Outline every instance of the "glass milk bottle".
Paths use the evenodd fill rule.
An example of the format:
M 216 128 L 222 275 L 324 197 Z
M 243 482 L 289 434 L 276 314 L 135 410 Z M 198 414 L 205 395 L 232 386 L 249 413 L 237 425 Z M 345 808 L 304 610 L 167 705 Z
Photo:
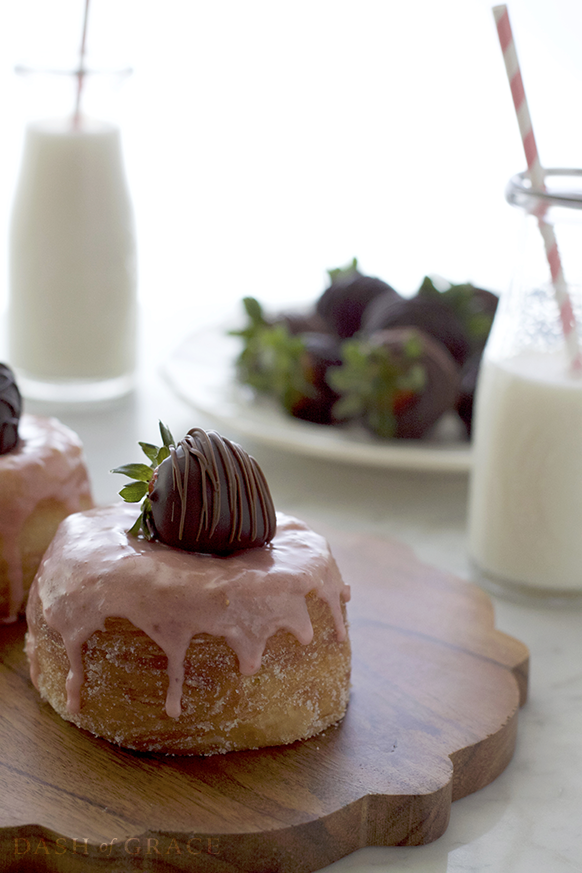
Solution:
M 582 603 L 582 370 L 576 366 L 576 346 L 582 347 L 582 170 L 546 170 L 546 191 L 532 190 L 526 173 L 511 178 L 506 191 L 507 201 L 524 212 L 523 245 L 512 285 L 501 301 L 483 357 L 477 390 L 474 429 L 474 465 L 471 478 L 469 508 L 469 551 L 476 581 L 488 589 L 511 598 L 550 605 Z M 558 301 L 562 273 L 567 296 L 562 306 Z
M 132 387 L 136 353 L 136 262 L 133 212 L 123 163 L 120 130 L 116 123 L 72 111 L 74 94 L 71 88 L 70 111 L 33 120 L 26 127 L 21 166 L 12 212 L 9 243 L 9 356 L 24 396 L 47 401 L 84 402 L 109 399 L 127 393 Z M 98 75 L 86 74 L 88 97 Z M 75 76 L 64 77 L 65 84 L 75 85 Z

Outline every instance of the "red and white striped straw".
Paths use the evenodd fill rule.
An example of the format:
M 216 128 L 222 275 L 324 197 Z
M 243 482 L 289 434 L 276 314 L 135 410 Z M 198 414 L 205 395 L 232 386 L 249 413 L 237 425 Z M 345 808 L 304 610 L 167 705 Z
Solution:
M 81 114 L 81 99 L 86 72 L 85 67 L 86 44 L 87 36 L 88 17 L 90 0 L 85 1 L 81 41 L 79 53 L 79 66 L 77 72 L 77 86 L 75 106 L 73 116 L 73 122 L 75 128 L 79 127 Z
M 530 180 L 533 188 L 541 191 L 545 191 L 545 174 L 540 162 L 531 120 L 509 17 L 506 4 L 493 7 L 493 11 L 520 132 L 525 153 Z M 573 309 L 553 227 L 538 216 L 538 224 L 543 240 L 567 348 L 572 369 L 582 371 L 582 359 Z

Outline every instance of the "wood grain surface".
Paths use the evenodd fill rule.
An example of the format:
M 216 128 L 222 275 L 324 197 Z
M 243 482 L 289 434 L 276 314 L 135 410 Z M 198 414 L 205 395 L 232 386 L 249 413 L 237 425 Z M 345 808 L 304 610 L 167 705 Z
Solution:
M 309 873 L 367 845 L 419 845 L 434 840 L 447 829 L 452 802 L 488 784 L 506 768 L 515 747 L 519 706 L 526 701 L 529 653 L 523 644 L 495 629 L 491 600 L 476 587 L 420 563 L 406 546 L 369 537 L 324 530 L 328 537 L 353 597 L 348 607 L 354 656 L 351 700 L 345 721 L 318 737 L 291 746 L 204 758 L 170 758 L 121 750 L 64 722 L 38 696 L 30 682 L 23 648 L 24 624 L 0 627 L 0 869 L 6 873 L 18 870 L 47 870 L 66 873 L 127 870 L 274 873 Z

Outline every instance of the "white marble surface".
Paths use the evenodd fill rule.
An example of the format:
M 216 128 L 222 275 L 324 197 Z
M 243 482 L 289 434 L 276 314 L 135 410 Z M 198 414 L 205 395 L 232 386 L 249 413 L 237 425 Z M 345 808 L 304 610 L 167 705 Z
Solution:
M 504 773 L 488 787 L 453 804 L 450 825 L 440 840 L 420 848 L 365 848 L 327 868 L 335 873 L 485 873 L 572 873 L 582 869 L 582 612 L 515 605 L 496 599 L 497 627 L 523 641 L 531 650 L 530 700 L 520 714 L 518 742 L 514 759 Z M 467 476 L 460 474 L 427 474 L 354 467 L 332 462 L 317 461 L 245 443 L 264 467 L 278 508 L 344 529 L 357 529 L 408 542 L 423 560 L 465 577 L 468 573 L 465 531 Z M 141 459 L 137 440 L 157 441 L 157 419 L 163 419 L 177 435 L 194 425 L 213 426 L 171 393 L 157 374 L 153 322 L 145 328 L 144 345 L 151 350 L 142 360 L 138 388 L 133 396 L 107 409 L 49 409 L 28 402 L 29 411 L 53 411 L 77 430 L 84 441 L 98 502 L 113 500 L 123 481 L 107 472 L 120 463 Z M 226 435 L 237 438 L 234 424 L 231 432 Z

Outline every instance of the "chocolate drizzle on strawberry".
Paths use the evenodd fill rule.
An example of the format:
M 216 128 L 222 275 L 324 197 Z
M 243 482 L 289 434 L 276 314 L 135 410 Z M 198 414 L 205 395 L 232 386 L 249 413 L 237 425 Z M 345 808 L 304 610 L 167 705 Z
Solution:
M 22 408 L 22 399 L 12 371 L 6 364 L 0 364 L 0 455 L 8 453 L 18 445 L 18 426 Z
M 168 544 L 188 550 L 225 554 L 241 549 L 258 547 L 269 541 L 275 534 L 275 512 L 267 484 L 259 465 L 240 446 L 211 431 L 194 428 L 174 447 L 170 447 L 170 457 L 160 465 L 150 496 L 152 507 L 152 520 L 159 539 Z

